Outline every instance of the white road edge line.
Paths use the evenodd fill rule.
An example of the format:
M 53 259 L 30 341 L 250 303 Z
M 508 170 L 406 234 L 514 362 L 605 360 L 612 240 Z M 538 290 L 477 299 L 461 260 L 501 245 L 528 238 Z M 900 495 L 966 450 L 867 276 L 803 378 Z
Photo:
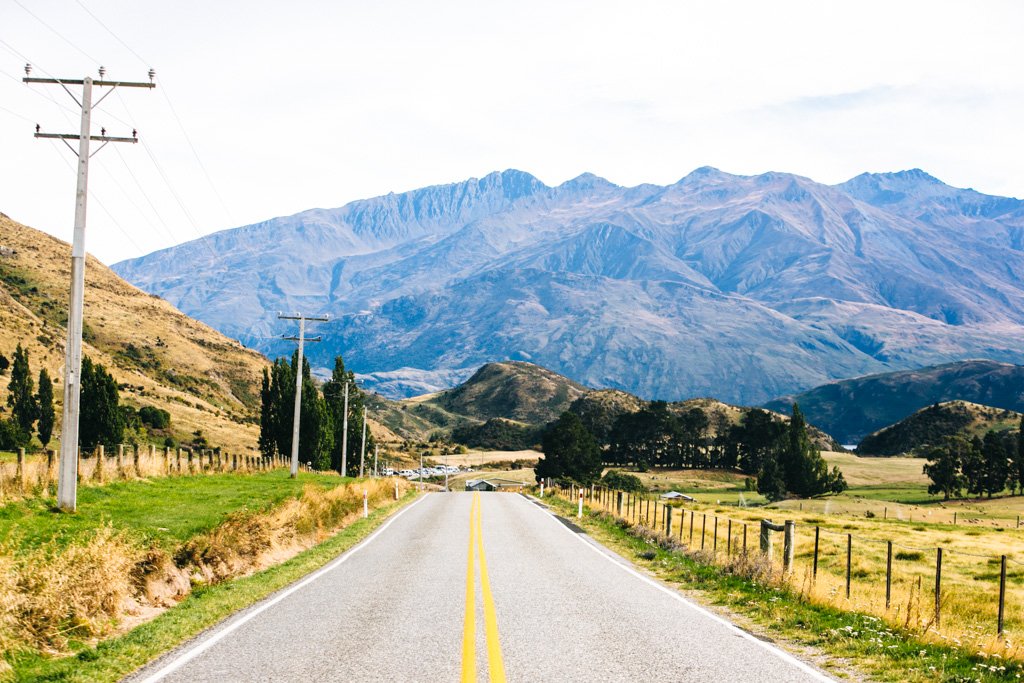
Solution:
M 554 513 L 544 508 L 532 504 L 529 506 L 541 511 L 557 525 L 599 556 L 640 580 L 663 592 L 687 607 L 709 618 L 733 631 L 738 635 L 756 644 L 770 653 L 812 676 L 817 680 L 829 683 L 835 683 L 835 679 L 830 677 L 783 650 L 758 638 L 718 615 L 694 603 L 679 593 L 625 565 L 604 552 L 586 539 L 563 524 Z
M 143 683 L 154 683 L 162 679 L 201 654 L 228 635 L 261 613 L 327 573 L 337 568 L 357 552 L 368 545 L 402 515 L 428 497 L 424 496 L 401 510 L 371 535 L 328 564 L 261 605 L 215 633 L 140 682 Z

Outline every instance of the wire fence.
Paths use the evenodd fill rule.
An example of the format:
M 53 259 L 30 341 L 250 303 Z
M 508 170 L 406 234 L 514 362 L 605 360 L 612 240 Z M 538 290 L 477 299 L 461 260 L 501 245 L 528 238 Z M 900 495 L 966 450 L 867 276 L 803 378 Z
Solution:
M 155 446 L 121 445 L 112 455 L 101 445 L 89 456 L 78 453 L 78 479 L 80 483 L 104 484 L 115 481 L 171 476 L 195 476 L 231 472 L 248 473 L 288 467 L 290 462 L 284 457 L 266 457 L 248 454 L 230 454 L 217 449 L 159 448 Z M 53 449 L 40 454 L 26 454 L 24 449 L 19 449 L 12 460 L 0 460 L 0 501 L 54 491 L 57 482 L 59 458 Z
M 1024 657 L 1012 637 L 1024 632 L 1024 562 L 1004 547 L 992 555 L 960 549 L 952 534 L 941 539 L 942 545 L 918 545 L 903 539 L 880 538 L 857 533 L 851 524 L 847 530 L 839 519 L 832 529 L 820 524 L 775 523 L 757 516 L 769 510 L 743 509 L 742 514 L 722 514 L 721 509 L 708 509 L 693 501 L 665 501 L 653 495 L 619 491 L 604 487 L 552 486 L 548 483 L 544 494 L 559 496 L 588 511 L 604 512 L 665 542 L 669 541 L 701 560 L 733 570 L 756 561 L 766 567 L 772 579 L 805 599 L 875 615 L 897 626 L 932 635 L 937 639 L 1003 656 Z

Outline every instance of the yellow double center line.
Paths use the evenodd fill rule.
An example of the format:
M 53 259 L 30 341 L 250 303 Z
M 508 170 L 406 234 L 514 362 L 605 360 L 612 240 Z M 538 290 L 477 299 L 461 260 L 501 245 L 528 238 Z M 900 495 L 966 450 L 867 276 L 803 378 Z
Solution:
M 479 552 L 481 592 L 482 592 L 489 677 L 490 683 L 506 683 L 506 679 L 498 630 L 496 612 L 490 587 L 485 553 L 482 539 L 481 506 L 480 493 L 474 493 L 471 505 L 466 590 L 466 600 L 463 641 L 462 678 L 463 683 L 476 681 L 476 645 L 475 565 L 475 551 Z

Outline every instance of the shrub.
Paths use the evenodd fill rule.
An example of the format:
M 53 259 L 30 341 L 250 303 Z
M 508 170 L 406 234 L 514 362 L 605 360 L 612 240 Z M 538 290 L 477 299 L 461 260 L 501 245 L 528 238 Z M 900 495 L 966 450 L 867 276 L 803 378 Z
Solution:
M 603 483 L 610 488 L 628 492 L 646 492 L 647 489 L 639 478 L 633 475 L 615 470 L 609 470 L 602 478 Z

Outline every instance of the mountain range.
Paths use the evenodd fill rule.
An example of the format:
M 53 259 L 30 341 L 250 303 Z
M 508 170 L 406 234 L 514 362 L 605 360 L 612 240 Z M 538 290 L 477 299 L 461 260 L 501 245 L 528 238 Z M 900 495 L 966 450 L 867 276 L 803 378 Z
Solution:
M 591 387 L 621 389 L 648 398 L 674 400 L 707 395 L 735 403 L 754 404 L 837 379 L 973 358 L 1024 362 L 1020 341 L 1024 332 L 1024 202 L 951 187 L 919 170 L 863 175 L 833 187 L 785 172 L 743 177 L 701 167 L 670 186 L 621 187 L 588 173 L 552 188 L 525 172 L 509 170 L 470 180 L 353 202 L 337 209 L 318 209 L 222 232 L 112 266 L 122 277 L 241 342 L 273 356 L 292 352 L 279 335 L 296 331 L 277 320 L 278 310 L 331 314 L 332 321 L 315 326 L 325 342 L 307 347 L 312 365 L 327 369 L 339 352 L 370 387 L 397 398 L 456 385 L 488 361 L 508 359 L 535 362 Z

